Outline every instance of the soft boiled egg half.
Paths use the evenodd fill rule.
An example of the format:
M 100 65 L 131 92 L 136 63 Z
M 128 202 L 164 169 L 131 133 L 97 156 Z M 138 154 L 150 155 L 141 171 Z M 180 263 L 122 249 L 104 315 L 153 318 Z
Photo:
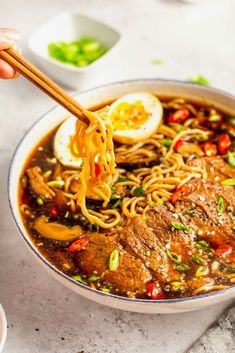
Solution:
M 141 92 L 139 93 L 134 93 L 123 96 L 114 102 L 112 104 L 108 112 L 109 115 L 114 127 L 114 140 L 120 143 L 128 144 L 132 144 L 146 139 L 156 132 L 162 118 L 163 112 L 162 104 L 156 96 L 148 93 Z
M 146 139 L 156 132 L 161 121 L 163 113 L 162 105 L 158 98 L 151 94 L 143 92 L 134 93 L 123 96 L 112 103 L 108 111 L 109 116 L 114 126 L 114 134 L 113 139 L 119 143 L 132 144 Z M 54 143 L 54 149 L 56 158 L 64 165 L 70 167 L 77 168 L 81 167 L 83 162 L 81 158 L 77 158 L 71 153 L 70 146 L 70 142 L 73 135 L 75 134 L 77 118 L 72 116 L 67 119 L 61 124 L 56 133 Z

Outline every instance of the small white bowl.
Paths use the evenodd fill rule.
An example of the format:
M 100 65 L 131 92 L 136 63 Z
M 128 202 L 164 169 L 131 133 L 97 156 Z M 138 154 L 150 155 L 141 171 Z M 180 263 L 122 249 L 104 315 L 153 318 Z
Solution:
M 60 282 L 82 296 L 101 304 L 120 309 L 129 311 L 147 313 L 176 313 L 201 309 L 230 299 L 235 298 L 235 286 L 215 292 L 208 293 L 192 297 L 160 300 L 140 299 L 129 298 L 102 292 L 75 281 L 57 269 L 41 254 L 29 235 L 22 220 L 19 208 L 19 195 L 18 190 L 19 180 L 26 161 L 37 143 L 64 120 L 67 115 L 67 113 L 60 105 L 48 112 L 30 128 L 19 144 L 12 158 L 9 174 L 8 190 L 10 207 L 17 226 L 24 240 L 31 251 L 39 261 L 49 272 L 54 277 Z M 202 104 L 211 104 L 216 108 L 234 116 L 235 112 L 235 97 L 229 94 L 216 89 L 195 84 L 176 81 L 152 79 L 139 79 L 107 84 L 102 86 L 87 90 L 78 94 L 75 98 L 83 105 L 87 108 L 97 106 L 103 103 L 112 101 L 123 95 L 128 94 L 133 92 L 144 91 L 165 97 L 183 97 L 190 100 L 195 100 Z
M 6 318 L 5 313 L 0 303 L 0 353 L 1 353 L 5 343 L 7 335 L 7 322 Z
M 43 70 L 46 73 L 55 80 L 72 88 L 78 88 L 85 84 L 90 77 L 94 77 L 94 74 L 101 74 L 102 64 L 105 69 L 112 61 L 113 54 L 122 35 L 114 28 L 104 23 L 80 14 L 76 12 L 63 12 L 53 18 L 46 23 L 36 32 L 30 37 L 28 44 L 29 48 L 38 64 Z M 48 46 L 50 43 L 63 41 L 66 42 L 71 42 L 77 40 L 83 36 L 87 36 L 93 38 L 103 44 L 108 49 L 106 53 L 94 62 L 84 67 L 77 67 L 73 65 L 63 63 L 50 57 L 48 51 Z

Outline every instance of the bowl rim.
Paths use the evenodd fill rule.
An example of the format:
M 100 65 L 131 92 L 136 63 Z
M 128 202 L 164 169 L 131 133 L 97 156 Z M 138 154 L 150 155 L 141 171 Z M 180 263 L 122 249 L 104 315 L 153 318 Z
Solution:
M 0 352 L 1 352 L 5 344 L 7 336 L 7 321 L 5 312 L 1 304 L 0 305 L 0 319 L 2 322 L 2 336 L 0 338 Z
M 17 145 L 13 153 L 10 163 L 7 180 L 8 192 L 8 200 L 10 209 L 15 223 L 22 237 L 37 258 L 42 261 L 45 266 L 74 285 L 92 292 L 105 298 L 107 297 L 127 302 L 133 303 L 152 304 L 164 305 L 165 304 L 172 306 L 177 303 L 197 301 L 211 297 L 215 297 L 234 292 L 235 294 L 235 286 L 234 286 L 216 291 L 198 295 L 180 298 L 158 300 L 160 299 L 150 299 L 130 298 L 110 293 L 106 293 L 90 287 L 74 280 L 58 269 L 49 262 L 39 251 L 32 241 L 28 240 L 26 236 L 27 232 L 19 225 L 14 209 L 19 206 L 14 206 L 11 199 L 11 185 L 12 175 L 17 153 L 21 145 L 34 127 L 49 114 L 59 106 L 57 104 L 47 111 L 34 122 L 23 135 Z M 107 87 L 137 82 L 156 82 L 175 83 L 190 86 L 196 86 L 210 92 L 216 92 L 232 99 L 235 101 L 235 95 L 219 89 L 209 86 L 203 86 L 199 84 L 182 80 L 155 78 L 140 78 L 136 79 L 132 79 L 117 81 L 99 85 L 74 93 L 73 96 L 74 97 Z
M 122 34 L 115 26 L 107 24 L 106 22 L 95 18 L 92 16 L 88 16 L 75 10 L 74 11 L 64 11 L 57 14 L 50 19 L 43 23 L 36 31 L 32 33 L 27 42 L 28 47 L 32 53 L 41 59 L 46 61 L 54 65 L 69 71 L 74 72 L 80 73 L 88 71 L 107 58 L 108 55 L 119 45 L 122 38 Z M 49 24 L 55 19 L 67 14 L 77 15 L 80 17 L 97 23 L 105 26 L 117 34 L 118 38 L 116 42 L 100 57 L 91 63 L 83 67 L 77 67 L 74 65 L 68 63 L 64 63 L 49 56 L 45 56 L 39 51 L 34 49 L 33 45 L 35 36 L 39 34 L 42 29 Z

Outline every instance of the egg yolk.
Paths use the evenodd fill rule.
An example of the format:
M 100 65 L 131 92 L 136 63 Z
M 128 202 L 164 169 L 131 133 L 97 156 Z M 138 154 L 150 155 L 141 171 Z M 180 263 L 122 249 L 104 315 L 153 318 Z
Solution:
M 141 101 L 140 102 L 139 100 L 134 103 L 133 104 L 125 102 L 120 103 L 113 112 L 110 117 L 113 124 L 114 130 L 129 130 L 138 128 L 144 124 L 148 119 L 149 115 L 146 111 Z

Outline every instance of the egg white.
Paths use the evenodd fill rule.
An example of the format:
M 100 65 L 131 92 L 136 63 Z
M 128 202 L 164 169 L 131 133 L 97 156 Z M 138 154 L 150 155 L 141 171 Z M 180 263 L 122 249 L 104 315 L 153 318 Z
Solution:
M 83 162 L 81 158 L 76 157 L 71 153 L 70 146 L 71 139 L 74 135 L 76 130 L 76 124 L 77 118 L 73 116 L 72 116 L 68 118 L 61 124 L 56 133 L 54 141 L 54 152 L 57 159 L 64 165 L 70 167 L 76 168 L 80 168 Z

